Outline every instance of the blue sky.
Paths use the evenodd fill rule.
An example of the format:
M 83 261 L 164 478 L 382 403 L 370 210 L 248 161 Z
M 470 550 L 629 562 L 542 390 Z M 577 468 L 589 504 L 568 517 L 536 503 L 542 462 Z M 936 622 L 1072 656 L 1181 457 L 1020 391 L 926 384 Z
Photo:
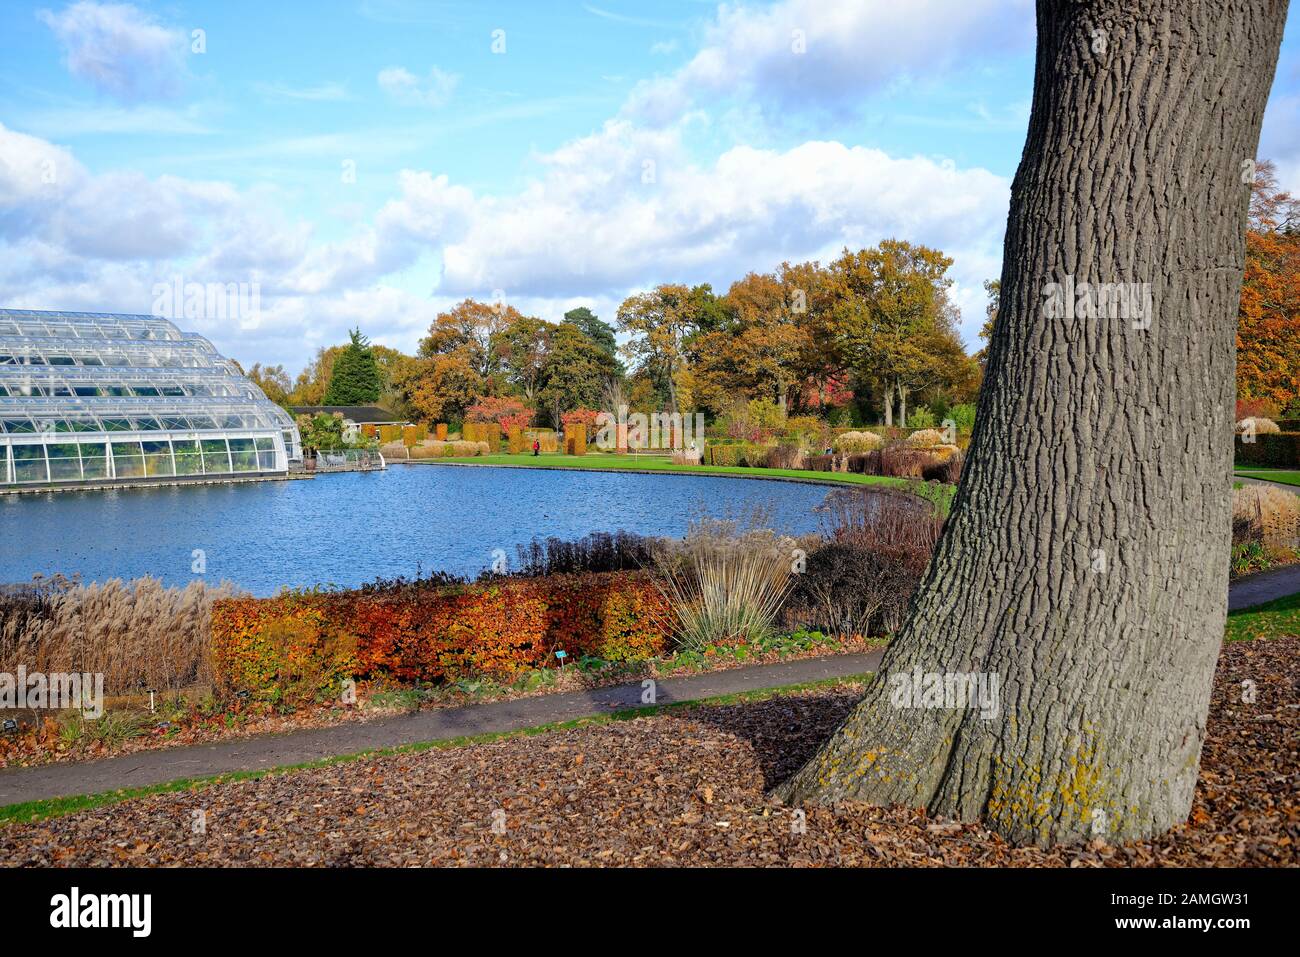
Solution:
M 5 3 L 0 9 L 0 305 L 149 312 L 158 281 L 259 282 L 262 311 L 238 320 L 188 320 L 235 358 L 301 367 L 317 346 L 339 341 L 357 323 L 377 341 L 410 350 L 438 310 L 466 296 L 504 298 L 550 320 L 583 303 L 609 319 L 625 295 L 663 281 L 711 282 L 719 293 L 742 274 L 896 237 L 937 245 L 953 256 L 963 333 L 972 346 L 982 318 L 982 280 L 997 276 L 1009 185 L 1022 147 L 1032 82 L 1033 6 L 1026 0 L 941 0 L 711 4 L 699 0 L 499 3 L 384 0 L 83 3 Z M 1284 47 L 1259 155 L 1277 160 L 1284 185 L 1300 191 L 1300 57 L 1292 28 Z

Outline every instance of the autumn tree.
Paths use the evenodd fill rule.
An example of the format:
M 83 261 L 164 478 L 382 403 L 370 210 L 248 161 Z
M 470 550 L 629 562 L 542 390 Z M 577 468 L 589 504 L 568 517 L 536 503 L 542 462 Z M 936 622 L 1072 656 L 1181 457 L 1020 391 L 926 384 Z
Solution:
M 1300 202 L 1278 188 L 1274 164 L 1264 160 L 1254 170 L 1248 229 L 1246 236 L 1246 260 L 1237 329 L 1237 395 L 1244 399 L 1267 399 L 1283 409 L 1300 399 Z
M 518 316 L 502 331 L 496 334 L 492 341 L 492 348 L 499 358 L 508 384 L 519 390 L 529 403 L 534 402 L 550 349 L 550 343 L 557 327 L 553 324 L 532 316 Z
M 669 399 L 670 411 L 676 414 L 680 409 L 681 377 L 685 369 L 686 339 L 699 328 L 701 317 L 709 314 L 714 305 L 711 292 L 705 287 L 689 288 L 685 285 L 663 284 L 648 292 L 634 295 L 626 299 L 619 308 L 617 318 L 619 330 L 630 334 L 631 338 L 623 348 L 625 354 L 634 364 L 638 371 L 663 384 Z
M 1227 608 L 1226 570 L 1230 552 L 1234 336 L 1245 255 L 1244 227 L 1250 197 L 1239 171 L 1255 152 L 1288 9 L 1282 0 L 1148 0 L 1039 0 L 1037 64 L 1027 141 L 1013 185 L 1004 246 L 1000 304 L 968 458 L 945 528 L 928 570 L 865 698 L 811 761 L 778 789 L 789 802 L 859 800 L 926 807 L 931 814 L 985 824 L 1013 842 L 1148 838 L 1185 819 L 1191 806 Z M 1060 287 L 1084 282 L 1136 288 L 1123 309 L 1060 309 Z M 975 675 L 999 684 L 982 708 L 961 707 L 954 684 Z
M 801 290 L 790 287 L 774 274 L 751 273 L 731 285 L 726 298 L 731 313 L 726 325 L 702 337 L 695 350 L 700 357 L 701 375 L 715 369 L 722 388 L 732 396 L 739 390 L 749 397 L 762 396 L 774 400 L 783 410 L 787 409 L 790 397 L 806 376 L 806 361 L 811 351 L 808 325 L 802 321 L 806 311 L 806 294 Z
M 319 347 L 312 360 L 297 376 L 288 398 L 290 406 L 311 406 L 324 404 L 324 396 L 329 384 L 335 359 L 343 350 L 344 346 Z
M 469 298 L 436 316 L 427 336 L 420 342 L 419 353 L 422 357 L 443 356 L 459 353 L 480 379 L 486 381 L 500 371 L 501 361 L 497 348 L 500 334 L 524 317 L 513 307 L 502 303 L 484 303 Z
M 885 425 L 893 425 L 896 401 L 902 425 L 906 423 L 908 395 L 918 386 L 909 370 L 918 370 L 918 339 L 933 335 L 943 316 L 946 289 L 952 284 L 946 273 L 953 260 L 932 248 L 893 239 L 882 241 L 878 247 L 852 252 L 846 249 L 830 267 L 833 302 L 833 334 L 837 351 L 859 377 L 879 384 Z
M 399 370 L 400 377 L 394 384 L 416 419 L 429 423 L 462 419 L 466 411 L 483 392 L 483 380 L 471 363 L 465 350 L 457 350 L 450 353 L 419 358 L 409 366 Z
M 287 405 L 292 384 L 287 373 L 282 365 L 264 366 L 260 363 L 255 363 L 245 374 L 249 380 L 259 387 L 269 400 L 277 404 Z

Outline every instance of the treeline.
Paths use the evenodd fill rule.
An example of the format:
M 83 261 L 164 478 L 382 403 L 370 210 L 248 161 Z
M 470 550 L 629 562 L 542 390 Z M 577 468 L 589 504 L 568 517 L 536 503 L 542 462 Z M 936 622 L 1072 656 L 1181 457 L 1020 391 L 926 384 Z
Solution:
M 288 406 L 376 402 L 413 421 L 457 423 L 482 408 L 516 408 L 539 424 L 559 425 L 564 414 L 624 403 L 634 410 L 701 411 L 715 418 L 749 400 L 766 399 L 790 415 L 818 415 L 841 425 L 900 424 L 973 401 L 980 382 L 980 362 L 967 355 L 957 332 L 959 313 L 949 297 L 951 259 L 936 249 L 890 239 L 873 248 L 845 252 L 832 262 L 783 263 L 774 273 L 749 273 L 718 296 L 709 285 L 664 284 L 625 299 L 611 324 L 582 307 L 569 311 L 558 324 L 524 314 L 509 304 L 468 299 L 437 316 L 414 356 L 366 342 L 357 331 L 347 345 L 323 349 L 293 383 L 281 367 L 254 366 L 248 371 L 272 399 Z

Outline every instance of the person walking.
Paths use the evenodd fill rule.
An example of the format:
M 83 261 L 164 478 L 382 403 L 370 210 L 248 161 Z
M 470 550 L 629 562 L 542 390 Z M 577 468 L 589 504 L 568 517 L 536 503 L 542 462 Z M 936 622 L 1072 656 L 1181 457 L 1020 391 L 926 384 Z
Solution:
M 535 438 L 533 445 L 533 453 L 534 457 L 539 456 L 540 450 L 540 440 Z

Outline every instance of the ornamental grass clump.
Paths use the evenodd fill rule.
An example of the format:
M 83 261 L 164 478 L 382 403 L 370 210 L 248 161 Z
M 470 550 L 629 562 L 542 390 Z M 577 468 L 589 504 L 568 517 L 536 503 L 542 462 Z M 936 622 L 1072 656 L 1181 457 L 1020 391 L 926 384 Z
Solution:
M 880 448 L 884 443 L 883 437 L 872 431 L 850 431 L 841 434 L 835 440 L 834 446 L 835 450 L 842 453 L 859 454 L 873 451 Z
M 105 691 L 111 695 L 136 693 L 144 689 L 173 690 L 211 683 L 211 609 L 214 601 L 236 594 L 227 582 L 214 587 L 196 579 L 183 587 L 169 587 L 149 576 L 127 582 L 117 579 L 87 585 L 58 576 L 0 590 L 0 673 L 16 673 L 21 664 L 29 673 L 80 672 L 103 674 Z
M 738 522 L 706 519 L 691 523 L 686 539 L 661 549 L 656 555 L 657 580 L 674 613 L 673 632 L 678 644 L 692 650 L 702 650 L 707 646 L 740 641 L 754 643 L 769 637 L 788 591 L 796 558 L 795 542 L 765 529 L 742 530 Z

